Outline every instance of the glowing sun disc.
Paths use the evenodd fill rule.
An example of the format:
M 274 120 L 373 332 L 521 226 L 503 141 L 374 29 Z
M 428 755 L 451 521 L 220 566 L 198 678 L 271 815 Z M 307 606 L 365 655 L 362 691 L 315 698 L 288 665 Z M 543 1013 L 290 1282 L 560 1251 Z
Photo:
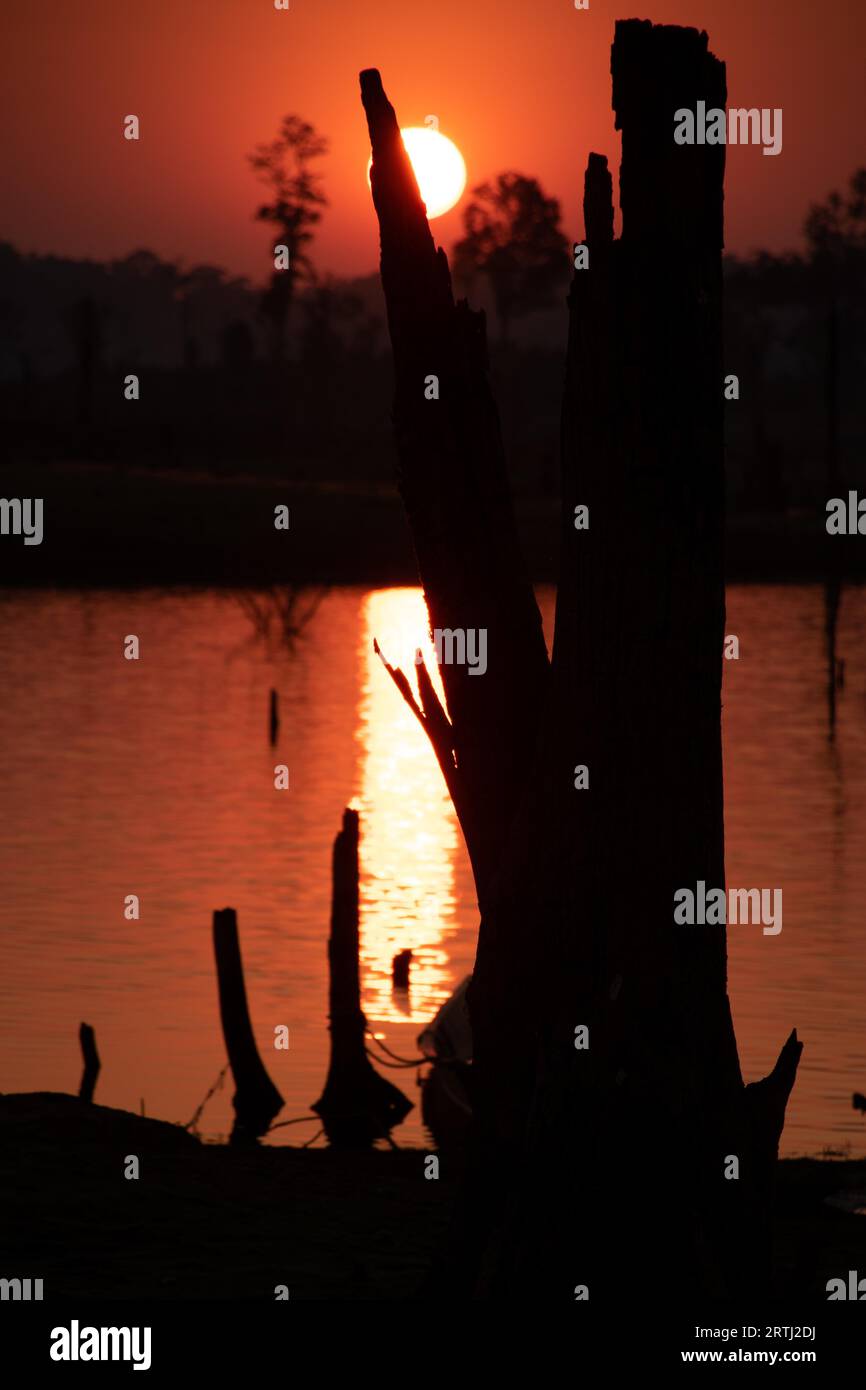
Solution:
M 439 131 L 428 127 L 411 127 L 400 130 L 417 181 L 421 197 L 426 204 L 428 220 L 446 213 L 457 203 L 465 188 L 467 175 L 465 162 L 456 145 Z M 370 182 L 371 157 L 367 166 L 367 177 Z

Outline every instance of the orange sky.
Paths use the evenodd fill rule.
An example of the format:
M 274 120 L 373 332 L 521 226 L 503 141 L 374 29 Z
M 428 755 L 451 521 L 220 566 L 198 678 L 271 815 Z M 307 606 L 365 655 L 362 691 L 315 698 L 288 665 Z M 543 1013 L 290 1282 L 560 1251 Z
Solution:
M 356 75 L 363 66 L 379 66 L 402 125 L 420 124 L 432 112 L 465 155 L 470 186 L 508 167 L 534 176 L 563 204 L 566 235 L 581 235 L 580 196 L 587 153 L 618 154 L 610 102 L 609 53 L 615 18 L 636 16 L 706 27 L 713 51 L 728 64 L 729 104 L 784 108 L 784 148 L 779 158 L 767 158 L 755 147 L 728 149 L 727 245 L 734 251 L 795 247 L 807 203 L 844 184 L 854 167 L 866 162 L 863 58 L 866 6 L 857 0 L 648 0 L 639 6 L 591 0 L 589 11 L 575 11 L 572 0 L 291 0 L 289 12 L 276 11 L 271 0 L 75 0 L 73 4 L 4 0 L 2 26 L 6 73 L 0 97 L 4 149 L 0 160 L 4 208 L 0 236 L 26 250 L 108 259 L 143 246 L 187 264 L 210 261 L 260 281 L 269 270 L 267 230 L 251 219 L 260 194 L 244 156 L 258 141 L 273 138 L 280 115 L 296 111 L 331 139 L 331 154 L 321 163 L 330 203 L 313 252 L 320 269 L 365 274 L 377 265 L 376 231 L 365 175 L 368 146 Z M 461 205 L 433 223 L 434 235 L 448 248 L 459 232 Z M 122 117 L 137 113 L 143 134 L 138 144 L 122 139 Z

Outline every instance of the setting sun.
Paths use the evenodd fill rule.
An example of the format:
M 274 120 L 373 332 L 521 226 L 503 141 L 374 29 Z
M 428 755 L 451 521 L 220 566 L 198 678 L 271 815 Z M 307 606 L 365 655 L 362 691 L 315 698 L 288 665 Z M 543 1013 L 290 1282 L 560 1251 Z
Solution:
M 433 219 L 449 211 L 459 199 L 466 185 L 466 164 L 456 145 L 439 131 L 428 127 L 409 127 L 400 131 L 413 168 L 422 198 L 426 205 L 428 219 Z M 368 182 L 372 163 L 370 158 L 367 167 Z

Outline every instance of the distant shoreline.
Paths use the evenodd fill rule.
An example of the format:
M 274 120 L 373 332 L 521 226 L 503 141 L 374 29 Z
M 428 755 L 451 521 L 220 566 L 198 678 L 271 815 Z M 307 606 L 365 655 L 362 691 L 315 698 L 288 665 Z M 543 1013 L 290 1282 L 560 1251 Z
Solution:
M 0 536 L 0 587 L 45 588 L 256 587 L 272 583 L 390 586 L 419 583 L 410 538 L 396 486 L 294 481 L 245 474 L 223 475 L 120 468 L 110 465 L 30 462 L 0 466 L 0 497 L 43 497 L 45 522 L 43 544 L 25 547 L 20 537 Z M 727 582 L 822 582 L 827 576 L 829 558 L 837 558 L 843 580 L 866 581 L 866 540 L 855 537 L 828 538 L 817 518 L 758 515 L 729 522 L 727 541 Z M 556 497 L 518 497 L 514 503 L 528 567 L 535 583 L 556 582 L 559 536 L 559 503 Z M 290 508 L 289 531 L 274 530 L 274 508 L 282 503 Z

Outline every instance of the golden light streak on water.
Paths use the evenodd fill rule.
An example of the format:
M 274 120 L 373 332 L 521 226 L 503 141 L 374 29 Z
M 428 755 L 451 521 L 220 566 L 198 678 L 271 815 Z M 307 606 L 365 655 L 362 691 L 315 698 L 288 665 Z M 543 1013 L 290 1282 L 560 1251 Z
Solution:
M 400 665 L 415 687 L 414 650 L 423 649 L 427 666 L 442 698 L 441 685 L 428 632 L 428 618 L 423 596 L 416 588 L 373 591 L 365 597 L 362 614 L 363 650 L 366 654 L 358 735 L 363 748 L 359 805 L 362 815 L 361 870 L 361 952 L 364 1008 L 369 1021 L 427 1021 L 453 988 L 453 973 L 449 967 L 449 942 L 457 930 L 454 858 L 460 834 L 453 807 L 428 739 L 372 648 L 375 637 L 390 665 Z M 413 951 L 409 996 L 392 991 L 392 959 L 406 947 Z

